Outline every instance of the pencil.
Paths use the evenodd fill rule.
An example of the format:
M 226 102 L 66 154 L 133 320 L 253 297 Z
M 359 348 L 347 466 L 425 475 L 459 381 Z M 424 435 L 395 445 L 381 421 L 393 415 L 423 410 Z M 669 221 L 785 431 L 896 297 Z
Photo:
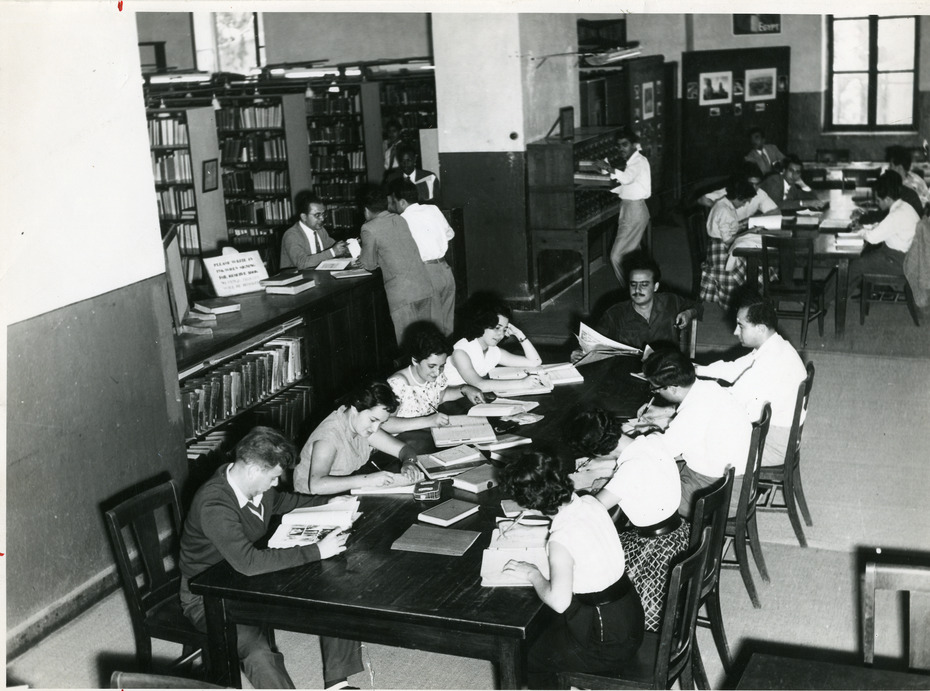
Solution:
M 519 523 L 526 513 L 526 510 L 523 510 L 511 523 L 510 525 L 505 528 L 501 530 L 500 537 L 504 537 L 515 525 Z

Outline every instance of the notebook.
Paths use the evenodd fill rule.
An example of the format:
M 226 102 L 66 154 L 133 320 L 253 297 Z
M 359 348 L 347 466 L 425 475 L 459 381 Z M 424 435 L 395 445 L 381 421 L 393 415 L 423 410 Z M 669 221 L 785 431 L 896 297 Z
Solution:
M 421 521 L 445 527 L 453 524 L 465 518 L 478 512 L 479 506 L 471 502 L 453 498 L 420 513 L 418 517 Z
M 444 447 L 455 446 L 468 443 L 480 443 L 496 441 L 496 434 L 486 419 L 471 417 L 464 415 L 452 415 L 448 417 L 450 422 L 449 426 L 429 428 L 434 442 L 437 447 Z
M 441 465 L 450 467 L 469 462 L 479 460 L 483 460 L 483 455 L 475 448 L 464 444 L 457 446 L 448 448 L 429 454 L 430 458 Z
M 391 546 L 392 550 L 415 552 L 452 556 L 463 556 L 474 543 L 481 532 L 436 527 L 417 524 L 413 524 Z

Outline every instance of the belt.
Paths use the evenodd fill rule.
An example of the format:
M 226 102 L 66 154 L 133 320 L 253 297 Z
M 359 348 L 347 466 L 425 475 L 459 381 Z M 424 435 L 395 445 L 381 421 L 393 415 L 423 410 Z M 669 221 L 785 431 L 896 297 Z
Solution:
M 657 537 L 668 534 L 676 530 L 681 524 L 681 518 L 677 512 L 666 519 L 658 523 L 648 526 L 636 526 L 635 530 L 640 536 L 648 538 L 653 537 Z
M 632 583 L 625 573 L 619 580 L 607 588 L 599 592 L 589 593 L 575 593 L 574 597 L 583 604 L 596 607 L 614 602 L 626 596 L 633 588 Z
M 436 258 L 438 259 L 426 260 L 425 259 L 424 264 L 444 264 L 446 263 L 444 258 Z

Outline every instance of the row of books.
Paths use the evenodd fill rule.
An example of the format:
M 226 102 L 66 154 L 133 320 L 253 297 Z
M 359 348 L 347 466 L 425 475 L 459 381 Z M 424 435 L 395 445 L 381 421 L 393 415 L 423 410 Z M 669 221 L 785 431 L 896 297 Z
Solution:
M 306 111 L 308 116 L 355 114 L 360 111 L 360 98 L 357 92 L 353 94 L 343 91 L 337 95 L 308 98 L 306 102 Z
M 608 157 L 618 155 L 617 143 L 614 137 L 605 136 L 606 137 L 595 138 L 576 144 L 573 150 L 575 169 L 579 169 L 583 161 L 600 161 Z
M 335 207 L 327 210 L 328 226 L 336 228 L 348 228 L 355 229 L 358 225 L 358 210 L 353 206 Z
M 287 161 L 287 152 L 285 139 L 279 134 L 256 133 L 242 136 L 224 138 L 221 144 L 222 161 L 224 165 L 235 162 L 244 163 L 271 161 Z
M 311 156 L 311 166 L 314 172 L 333 172 L 356 171 L 364 171 L 365 161 L 364 152 L 360 151 L 328 155 L 315 155 Z M 360 175 L 355 177 L 360 183 L 363 179 Z
M 381 104 L 388 106 L 402 106 L 425 105 L 435 106 L 436 100 L 436 93 L 434 84 L 428 83 L 412 85 L 408 84 L 390 84 L 384 83 L 381 89 Z
M 321 198 L 325 200 L 339 199 L 348 200 L 353 200 L 357 198 L 361 181 L 332 181 L 325 183 L 320 183 L 313 185 L 313 191 Z
M 607 210 L 611 210 L 616 208 L 619 202 L 617 197 L 604 191 L 577 191 L 575 197 L 575 222 L 580 225 L 601 213 Z
M 223 173 L 223 188 L 226 195 L 265 193 L 281 194 L 285 195 L 289 194 L 289 176 L 287 170 L 268 170 L 254 171 L 226 169 Z
M 159 217 L 163 219 L 185 219 L 192 220 L 196 218 L 194 188 L 180 188 L 174 187 L 168 189 L 155 191 Z
M 225 107 L 216 112 L 217 130 L 246 129 L 259 129 L 280 128 L 284 125 L 281 104 L 276 104 L 265 106 L 243 106 Z
M 226 216 L 228 224 L 272 224 L 285 223 L 289 221 L 293 212 L 290 200 L 286 197 L 278 199 L 246 201 L 247 200 L 226 199 Z
M 299 337 L 281 337 L 272 340 L 257 348 L 216 368 L 204 376 L 186 380 L 181 389 L 182 410 L 186 437 L 191 438 L 238 414 L 243 410 L 302 378 L 305 373 L 304 340 Z
M 188 131 L 186 123 L 183 120 L 175 118 L 156 118 L 148 120 L 148 130 L 150 146 L 184 146 L 189 144 Z
M 193 172 L 190 154 L 188 150 L 177 150 L 163 156 L 152 151 L 152 165 L 155 184 L 185 183 L 189 184 L 193 182 Z
M 327 144 L 356 145 L 360 144 L 361 140 L 358 126 L 354 124 L 339 123 L 333 124 L 325 124 L 315 121 L 311 121 L 308 125 L 308 141 L 310 145 L 323 143 Z
M 270 426 L 279 430 L 291 439 L 297 438 L 303 423 L 309 416 L 311 411 L 312 388 L 308 385 L 301 384 L 293 387 L 257 407 L 253 412 L 254 424 Z
M 181 222 L 174 225 L 176 229 L 179 242 L 180 251 L 182 255 L 199 255 L 200 251 L 200 242 L 199 229 L 197 223 L 189 222 Z
M 407 111 L 405 112 L 392 114 L 392 119 L 396 119 L 401 125 L 402 129 L 408 130 L 437 128 L 437 119 L 434 111 Z

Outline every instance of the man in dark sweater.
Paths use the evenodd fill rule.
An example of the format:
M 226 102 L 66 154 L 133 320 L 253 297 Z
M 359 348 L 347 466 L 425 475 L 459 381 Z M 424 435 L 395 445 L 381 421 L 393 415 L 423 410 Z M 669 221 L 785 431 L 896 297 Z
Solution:
M 254 544 L 266 535 L 272 515 L 286 513 L 296 508 L 326 503 L 326 498 L 279 492 L 275 489 L 284 470 L 294 466 L 297 454 L 294 444 L 276 430 L 266 427 L 255 427 L 236 446 L 234 463 L 223 466 L 198 490 L 186 519 L 180 545 L 180 568 L 182 575 L 180 598 L 184 613 L 198 629 L 206 631 L 203 598 L 190 592 L 189 580 L 224 559 L 237 571 L 248 576 L 261 574 L 323 560 L 346 550 L 347 533 L 331 532 L 317 544 L 283 549 L 257 549 Z M 282 655 L 271 647 L 264 627 L 238 625 L 238 655 L 245 673 L 254 688 L 295 688 L 285 668 Z M 321 637 L 326 686 L 345 686 L 347 676 L 363 670 L 357 642 Z

